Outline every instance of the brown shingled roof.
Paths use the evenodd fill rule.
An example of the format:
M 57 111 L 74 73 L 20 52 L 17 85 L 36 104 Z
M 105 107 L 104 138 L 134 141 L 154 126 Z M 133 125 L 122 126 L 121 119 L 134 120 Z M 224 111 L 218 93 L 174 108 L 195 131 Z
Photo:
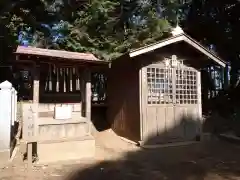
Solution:
M 142 54 L 150 52 L 155 50 L 169 45 L 175 43 L 182 41 L 183 41 L 189 44 L 200 52 L 204 54 L 212 60 L 214 61 L 223 67 L 227 66 L 226 65 L 226 62 L 218 56 L 213 52 L 208 49 L 192 38 L 186 34 L 185 33 L 181 33 L 181 34 L 167 38 L 152 44 L 130 51 L 129 55 L 131 56 L 129 57 L 134 57 Z
M 83 53 L 73 52 L 61 50 L 57 50 L 47 49 L 33 47 L 27 46 L 29 47 L 19 46 L 18 46 L 16 51 L 15 54 L 22 55 L 24 54 L 27 55 L 43 56 L 47 57 L 58 58 L 74 60 L 84 61 L 101 62 L 106 62 L 99 59 L 92 54 L 90 53 Z

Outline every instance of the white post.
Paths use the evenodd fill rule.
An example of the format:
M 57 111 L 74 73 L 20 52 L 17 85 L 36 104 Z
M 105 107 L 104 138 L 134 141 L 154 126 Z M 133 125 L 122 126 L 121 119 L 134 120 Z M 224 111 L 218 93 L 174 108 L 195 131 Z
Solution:
M 17 119 L 17 109 L 18 111 L 17 104 L 17 92 L 14 88 L 14 107 L 15 105 L 14 114 L 14 119 L 15 121 L 19 121 L 19 119 Z
M 11 125 L 14 126 L 14 97 L 13 96 L 14 92 L 14 88 L 11 88 L 11 110 L 10 108 L 11 112 Z
M 0 84 L 0 124 L 0 152 L 7 151 L 11 152 L 10 151 L 10 145 L 11 127 L 11 116 L 12 118 L 11 109 L 11 103 L 12 105 L 11 96 L 12 92 L 11 87 L 12 89 L 12 85 L 10 82 L 6 81 L 4 81 L 4 82 Z M 9 157 L 10 159 L 10 155 L 9 153 Z
M 12 102 L 11 107 L 11 113 L 12 117 L 11 118 L 12 125 L 13 127 L 16 121 L 17 121 L 16 117 L 17 111 L 17 93 L 15 89 L 13 87 L 11 90 L 11 104 Z

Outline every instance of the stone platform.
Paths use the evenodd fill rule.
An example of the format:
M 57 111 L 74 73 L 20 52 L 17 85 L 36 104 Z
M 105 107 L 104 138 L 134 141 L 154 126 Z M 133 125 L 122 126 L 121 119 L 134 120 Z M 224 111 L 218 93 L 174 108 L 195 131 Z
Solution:
M 44 141 L 38 142 L 37 146 L 38 160 L 39 158 L 38 164 L 52 163 L 60 161 L 78 160 L 83 159 L 94 158 L 95 154 L 95 139 L 90 135 L 84 137 L 71 139 L 65 139 L 53 141 Z

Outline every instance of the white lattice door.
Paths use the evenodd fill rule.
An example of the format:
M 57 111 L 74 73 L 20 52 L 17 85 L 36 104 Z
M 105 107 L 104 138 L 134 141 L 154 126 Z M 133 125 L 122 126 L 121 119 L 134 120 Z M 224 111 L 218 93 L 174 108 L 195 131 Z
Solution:
M 142 110 L 145 115 L 143 118 L 144 123 L 143 132 L 143 136 L 151 139 L 157 137 L 158 140 L 164 142 L 173 142 L 193 139 L 196 135 L 198 125 L 196 121 L 199 114 L 199 106 L 198 83 L 198 71 L 191 67 L 187 67 L 180 61 L 178 61 L 174 55 L 172 58 L 156 64 L 152 64 L 144 68 L 142 72 L 143 84 L 143 92 L 148 93 L 142 96 L 144 100 L 145 97 L 146 106 Z

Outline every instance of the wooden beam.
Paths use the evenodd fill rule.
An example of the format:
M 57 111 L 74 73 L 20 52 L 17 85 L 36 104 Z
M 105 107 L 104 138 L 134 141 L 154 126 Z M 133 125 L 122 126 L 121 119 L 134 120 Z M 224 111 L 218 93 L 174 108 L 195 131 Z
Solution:
M 142 82 L 141 83 L 141 90 L 142 88 L 141 93 L 142 93 L 141 96 L 141 100 L 142 106 L 141 104 L 142 112 L 142 134 L 141 141 L 145 141 L 149 138 L 147 133 L 146 131 L 147 115 L 147 105 L 148 101 L 147 96 L 148 98 L 147 80 L 147 72 L 146 72 L 147 70 L 144 66 L 141 70 L 141 77 L 140 77 Z
M 200 140 L 202 137 L 202 132 L 203 134 L 202 128 L 204 121 L 203 123 L 202 110 L 202 99 L 201 84 L 201 73 L 199 70 L 197 73 L 197 86 L 198 102 L 198 114 L 199 118 L 198 116 L 200 122 L 199 123 L 199 130 Z
M 32 169 L 32 159 L 33 161 L 32 157 L 32 154 L 33 150 L 32 152 L 33 143 L 32 142 L 28 142 L 27 145 L 27 156 L 28 166 L 28 170 L 31 171 Z
M 85 96 L 86 100 L 85 98 L 86 106 L 86 118 L 88 119 L 89 125 L 89 133 L 90 133 L 92 128 L 91 125 L 92 127 L 91 120 L 91 71 L 88 69 L 86 69 L 84 75 L 85 73 L 85 80 L 86 82 L 85 89 L 86 87 L 85 92 Z
M 143 106 L 142 108 L 143 103 L 142 92 L 142 68 L 139 69 L 139 75 L 138 73 L 139 79 L 139 105 L 140 121 L 140 138 L 142 141 L 143 137 L 143 119 L 144 121 L 143 114 Z
M 228 74 L 229 68 L 227 63 L 226 66 L 223 70 L 224 72 L 224 89 L 227 90 L 229 86 Z
M 39 66 L 35 65 L 32 72 L 33 74 L 33 102 L 32 109 L 33 119 L 32 119 L 34 127 L 34 131 L 32 139 L 29 139 L 28 142 L 28 153 L 27 151 L 28 157 L 28 163 L 29 169 L 32 163 L 32 150 L 33 142 L 36 142 L 38 134 L 38 114 L 39 96 L 39 88 L 40 84 L 39 82 L 40 78 L 39 77 L 40 75 L 39 68 L 40 70 Z
M 80 59 L 82 60 L 70 59 L 66 59 L 58 57 L 50 57 L 52 58 L 45 56 L 28 55 L 22 54 L 18 54 L 19 57 L 17 61 L 27 60 L 38 63 L 44 63 L 59 64 L 76 65 L 82 65 L 84 66 L 89 65 L 104 66 L 108 67 L 108 62 L 100 60 L 97 61 L 93 60 L 86 60 Z
M 81 85 L 80 89 L 81 93 L 82 107 L 82 116 L 86 118 L 87 118 L 88 122 L 88 126 L 89 128 L 88 132 L 91 133 L 92 126 L 91 121 L 91 72 L 89 68 L 85 68 L 81 73 L 80 77 L 81 81 Z
M 85 89 L 85 82 L 84 71 L 83 71 L 80 73 L 78 72 L 79 77 L 78 77 L 80 81 L 80 85 L 81 99 L 81 113 L 82 117 L 86 117 L 86 102 L 85 93 L 86 95 L 85 91 L 86 87 Z M 77 80 L 77 84 L 79 84 L 78 82 Z

